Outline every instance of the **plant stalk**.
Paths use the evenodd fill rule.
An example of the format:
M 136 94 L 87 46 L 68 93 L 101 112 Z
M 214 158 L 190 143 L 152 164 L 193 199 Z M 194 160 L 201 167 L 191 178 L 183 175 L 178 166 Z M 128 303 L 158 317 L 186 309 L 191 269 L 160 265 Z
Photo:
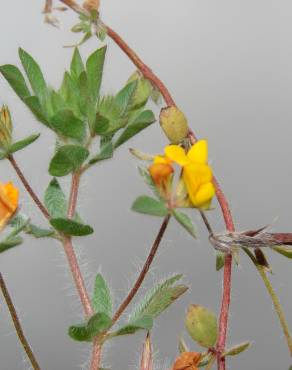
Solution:
M 30 346 L 28 341 L 26 338 L 19 319 L 14 305 L 6 284 L 3 276 L 1 272 L 0 274 L 0 287 L 4 298 L 12 319 L 16 332 L 21 344 L 29 359 L 34 370 L 41 370 L 41 369 Z
M 265 271 L 265 267 L 260 265 L 251 251 L 247 248 L 243 248 L 246 254 L 247 254 L 254 264 L 260 275 L 266 287 L 274 306 L 276 312 L 278 316 L 283 332 L 285 336 L 290 353 L 291 357 L 292 355 L 292 338 L 290 334 L 288 324 L 285 315 L 278 297 L 272 286 L 272 285 Z

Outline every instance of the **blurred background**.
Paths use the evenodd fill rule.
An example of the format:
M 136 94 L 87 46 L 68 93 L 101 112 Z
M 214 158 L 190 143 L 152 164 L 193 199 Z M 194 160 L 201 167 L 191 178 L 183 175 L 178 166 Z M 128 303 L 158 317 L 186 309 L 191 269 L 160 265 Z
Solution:
M 291 143 L 292 123 L 292 2 L 287 0 L 220 0 L 167 0 L 103 0 L 101 8 L 102 19 L 123 36 L 169 87 L 178 105 L 186 114 L 193 129 L 200 138 L 208 138 L 211 163 L 231 204 L 237 228 L 241 230 L 272 224 L 272 230 L 291 232 L 292 147 Z M 95 228 L 94 236 L 76 240 L 76 249 L 90 290 L 97 272 L 101 271 L 111 284 L 117 306 L 133 282 L 159 228 L 160 220 L 131 212 L 130 207 L 135 197 L 149 192 L 137 172 L 137 162 L 129 155 L 128 146 L 152 153 L 161 152 L 166 140 L 157 123 L 120 149 L 115 158 L 94 167 L 85 175 L 81 185 L 79 211 L 87 222 Z M 43 370 L 86 369 L 90 348 L 72 341 L 67 335 L 68 326 L 82 319 L 82 310 L 60 245 L 51 240 L 39 241 L 27 237 L 25 244 L 0 255 L 0 269 L 5 277 L 25 330 Z M 183 335 L 193 351 L 198 349 L 189 339 L 184 328 L 184 314 L 189 303 L 203 304 L 219 313 L 223 274 L 215 272 L 215 254 L 208 242 L 206 231 L 197 213 L 191 215 L 198 228 L 198 239 L 194 240 L 173 221 L 170 225 L 151 271 L 140 294 L 159 280 L 179 271 L 192 288 L 156 321 L 153 337 L 157 370 L 166 369 L 176 356 L 179 335 Z M 248 351 L 229 361 L 229 369 L 287 370 L 292 363 L 277 317 L 259 275 L 248 259 L 242 255 L 239 268 L 234 268 L 230 325 L 228 341 L 230 345 L 249 340 L 254 344 Z M 63 25 L 59 30 L 43 23 L 42 0 L 2 1 L 1 8 L 0 37 L 1 43 L 0 64 L 10 63 L 20 66 L 16 49 L 20 46 L 32 54 L 42 67 L 46 78 L 52 86 L 58 87 L 69 64 L 73 50 L 62 46 L 77 42 L 80 36 L 70 33 L 70 27 L 77 22 L 77 16 L 70 11 L 59 15 Z M 54 136 L 36 121 L 4 80 L 0 77 L 0 103 L 10 105 L 15 127 L 15 136 L 21 138 L 40 131 L 41 137 L 36 143 L 15 156 L 37 193 L 42 197 L 50 178 L 47 172 L 49 160 L 54 150 Z M 28 369 L 29 365 L 13 329 L 6 307 L 2 300 L 0 310 L 0 370 Z M 137 369 L 144 333 L 124 339 L 117 339 L 106 349 L 104 365 L 114 370 Z M 135 69 L 131 63 L 112 41 L 106 40 L 108 47 L 102 91 L 108 93 L 117 91 Z M 281 300 L 292 329 L 291 261 L 268 250 L 273 270 L 272 282 Z M 13 180 L 20 188 L 21 211 L 43 226 L 47 225 L 6 161 L 1 161 L 0 181 Z M 215 200 L 216 210 L 209 215 L 215 231 L 224 230 L 219 207 Z M 80 49 L 84 58 L 102 44 L 97 39 L 93 39 Z M 61 182 L 68 191 L 69 179 L 65 178 Z M 160 111 L 153 106 L 156 115 Z

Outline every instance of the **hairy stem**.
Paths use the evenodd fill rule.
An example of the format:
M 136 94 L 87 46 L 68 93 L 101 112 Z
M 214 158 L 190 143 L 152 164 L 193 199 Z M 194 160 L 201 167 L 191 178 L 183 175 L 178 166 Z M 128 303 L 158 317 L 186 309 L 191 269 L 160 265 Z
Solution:
M 0 287 L 3 294 L 4 298 L 12 319 L 16 332 L 21 344 L 29 359 L 34 370 L 39 370 L 41 369 L 28 342 L 26 338 L 19 319 L 15 308 L 10 295 L 3 276 L 0 272 Z
M 13 167 L 19 178 L 30 196 L 42 213 L 46 219 L 50 220 L 50 216 L 49 213 L 46 208 L 41 201 L 32 188 L 21 170 L 13 156 L 14 155 L 9 155 L 8 158 L 9 161 Z
M 272 285 L 265 271 L 265 267 L 260 265 L 253 254 L 249 249 L 245 248 L 244 249 L 245 253 L 247 254 L 254 264 L 258 271 L 262 279 L 263 280 L 268 292 L 274 305 L 275 310 L 277 314 L 284 334 L 286 339 L 287 343 L 291 356 L 292 356 L 292 339 L 289 330 L 288 324 L 285 317 L 283 310 L 278 297 L 272 286 Z
M 127 296 L 117 310 L 113 317 L 112 322 L 112 327 L 116 321 L 117 321 L 128 306 L 137 293 L 143 282 L 147 274 L 156 255 L 160 244 L 170 220 L 170 215 L 167 215 L 164 219 L 159 230 L 148 256 L 142 269 L 134 285 L 130 291 Z

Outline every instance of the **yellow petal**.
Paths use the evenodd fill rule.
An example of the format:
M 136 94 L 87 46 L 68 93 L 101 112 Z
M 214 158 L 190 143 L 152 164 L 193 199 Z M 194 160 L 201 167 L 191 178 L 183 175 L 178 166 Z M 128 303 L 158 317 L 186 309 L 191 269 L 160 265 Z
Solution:
M 215 194 L 215 190 L 214 185 L 210 182 L 202 185 L 201 185 L 199 189 L 192 200 L 193 205 L 196 207 L 203 207 L 211 201 Z
M 193 162 L 204 164 L 206 164 L 208 160 L 208 145 L 207 140 L 199 140 L 199 141 L 195 143 L 189 151 L 187 155 L 188 159 Z
M 202 185 L 207 183 L 211 183 L 212 177 L 212 172 L 210 167 L 206 165 L 200 164 L 191 163 L 184 166 L 183 175 L 183 179 L 185 183 L 189 196 L 194 206 L 197 206 L 198 201 L 197 200 L 197 193 L 200 189 Z
M 166 157 L 177 163 L 182 166 L 186 165 L 189 161 L 183 148 L 177 145 L 169 145 L 165 147 L 165 153 Z
M 153 163 L 156 164 L 171 164 L 171 160 L 162 155 L 158 155 L 154 157 Z

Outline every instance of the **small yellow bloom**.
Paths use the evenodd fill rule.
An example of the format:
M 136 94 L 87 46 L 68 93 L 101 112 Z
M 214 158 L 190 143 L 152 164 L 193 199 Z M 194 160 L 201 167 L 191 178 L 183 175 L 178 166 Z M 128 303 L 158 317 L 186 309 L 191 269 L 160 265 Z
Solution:
M 18 205 L 18 199 L 19 193 L 17 188 L 10 182 L 6 184 L 0 183 L 0 228 L 1 230 L 13 215 L 17 209 Z
M 215 189 L 212 180 L 212 171 L 207 162 L 208 160 L 208 145 L 206 140 L 200 140 L 192 146 L 186 154 L 184 149 L 177 145 L 169 145 L 165 147 L 165 156 L 156 156 L 153 163 L 164 163 L 174 162 L 180 165 L 183 169 L 182 177 L 186 187 L 190 199 L 193 206 L 200 208 L 207 208 L 209 205 L 215 193 Z

